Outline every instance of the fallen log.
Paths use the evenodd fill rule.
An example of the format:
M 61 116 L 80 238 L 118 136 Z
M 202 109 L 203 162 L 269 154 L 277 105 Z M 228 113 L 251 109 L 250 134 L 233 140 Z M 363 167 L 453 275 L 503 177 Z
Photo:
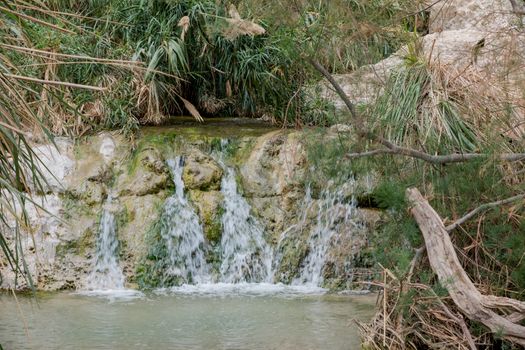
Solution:
M 514 299 L 482 295 L 472 282 L 460 263 L 449 235 L 440 217 L 428 202 L 415 187 L 406 190 L 406 196 L 411 206 L 411 212 L 423 234 L 426 248 L 431 267 L 436 274 L 442 286 L 446 288 L 450 296 L 460 311 L 471 320 L 480 322 L 501 338 L 525 347 L 525 327 L 512 321 L 520 320 L 519 314 L 525 314 L 524 303 Z M 505 310 L 510 309 L 516 311 L 510 315 L 502 316 L 493 310 L 499 306 Z

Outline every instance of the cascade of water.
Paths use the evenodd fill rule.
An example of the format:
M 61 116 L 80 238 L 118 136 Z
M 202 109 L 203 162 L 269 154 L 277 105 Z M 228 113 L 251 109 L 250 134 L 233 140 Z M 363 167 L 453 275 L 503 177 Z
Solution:
M 307 190 L 306 211 L 317 210 L 317 215 L 315 221 L 310 229 L 308 241 L 308 254 L 302 264 L 299 277 L 293 280 L 292 284 L 297 285 L 307 285 L 320 286 L 323 281 L 323 268 L 326 261 L 329 248 L 333 238 L 346 228 L 357 226 L 352 220 L 354 216 L 356 207 L 356 200 L 345 201 L 345 186 L 334 189 L 329 186 L 322 192 L 319 201 L 312 201 Z M 317 206 L 313 210 L 312 206 Z M 304 219 L 302 225 L 306 222 Z
M 88 289 L 95 290 L 115 290 L 124 288 L 124 278 L 122 270 L 118 263 L 117 257 L 118 243 L 116 235 L 115 217 L 111 210 L 113 199 L 111 193 L 106 200 L 103 211 L 99 228 L 99 235 L 97 240 L 95 257 L 93 270 L 88 279 Z
M 291 225 L 285 230 L 281 233 L 280 238 L 277 244 L 274 255 L 272 265 L 272 276 L 276 277 L 276 274 L 284 256 L 283 247 L 290 234 L 295 232 L 298 230 L 303 230 L 306 225 L 308 215 L 308 211 L 312 204 L 311 187 L 309 183 L 305 190 L 305 195 L 302 202 L 301 206 L 298 212 L 300 213 L 300 217 L 297 223 Z
M 224 198 L 223 204 L 224 212 L 221 219 L 223 231 L 221 241 L 222 262 L 220 268 L 221 282 L 229 283 L 250 282 L 270 282 L 273 251 L 264 239 L 264 229 L 260 222 L 251 214 L 251 207 L 244 197 L 238 192 L 235 170 L 224 163 L 224 150 L 229 140 L 221 140 L 222 152 L 215 156 L 225 171 L 221 184 L 221 192 Z
M 204 283 L 209 281 L 208 267 L 206 263 L 204 251 L 204 238 L 203 229 L 198 216 L 193 208 L 188 202 L 184 194 L 184 184 L 182 179 L 183 163 L 183 158 L 179 156 L 174 159 L 166 161 L 171 172 L 176 189 L 175 193 L 166 200 L 160 222 L 160 233 L 166 244 L 169 256 L 169 262 L 170 266 L 165 276 L 173 280 L 178 284 L 183 283 Z

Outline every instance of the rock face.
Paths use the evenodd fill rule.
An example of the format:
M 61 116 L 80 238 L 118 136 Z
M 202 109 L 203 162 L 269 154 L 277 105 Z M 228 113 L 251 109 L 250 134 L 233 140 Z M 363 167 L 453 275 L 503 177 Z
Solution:
M 50 155 L 42 160 L 54 176 L 44 191 L 33 198 L 41 207 L 26 203 L 30 229 L 35 239 L 27 232 L 23 233 L 21 244 L 28 269 L 37 288 L 42 290 L 83 289 L 89 287 L 89 278 L 95 263 L 97 241 L 103 209 L 108 210 L 108 197 L 111 196 L 110 206 L 115 222 L 116 237 L 119 243 L 117 259 L 129 288 L 141 283 L 139 271 L 146 260 L 156 268 L 157 254 L 166 254 L 166 248 L 154 233 L 166 199 L 173 194 L 175 185 L 166 161 L 181 155 L 184 162 L 182 173 L 185 196 L 198 215 L 203 228 L 207 263 L 220 267 L 222 227 L 225 199 L 220 187 L 227 167 L 234 170 L 237 176 L 237 186 L 251 206 L 253 217 L 264 225 L 264 239 L 275 249 L 282 240 L 283 232 L 296 224 L 302 214 L 301 204 L 305 197 L 305 184 L 308 171 L 305 136 L 302 132 L 272 131 L 262 135 L 231 140 L 226 146 L 217 147 L 219 139 L 185 139 L 169 142 L 158 142 L 157 136 L 139 139 L 135 149 L 122 137 L 108 133 L 90 137 L 76 144 L 66 139 L 60 140 L 58 150 L 46 145 L 36 147 L 40 153 Z M 324 275 L 327 286 L 346 287 L 348 268 L 366 242 L 368 223 L 361 233 L 351 230 L 338 236 L 330 245 Z M 274 281 L 292 282 L 309 250 L 305 245 L 308 238 L 297 233 L 282 250 L 284 255 L 276 268 L 280 274 Z M 19 278 L 15 286 L 15 276 L 0 252 L 0 288 L 27 288 L 23 279 Z M 346 126 L 339 126 L 329 133 L 328 138 L 351 131 Z M 13 218 L 7 223 L 10 228 L 16 227 L 16 222 Z M 14 244 L 15 235 L 7 235 L 10 244 Z M 313 212 L 308 215 L 309 220 L 315 220 L 317 214 Z
M 70 175 L 73 170 L 74 165 L 72 151 L 73 153 L 73 143 L 69 140 L 65 138 L 57 138 L 55 141 L 56 147 L 52 145 L 41 145 L 34 147 L 35 156 L 42 162 L 42 165 L 37 165 L 44 179 L 42 189 L 45 193 L 62 192 L 65 190 L 63 182 L 68 175 Z M 38 190 L 33 183 L 32 188 Z
M 525 86 L 525 33 L 523 29 L 525 17 L 513 13 L 510 0 L 452 0 L 436 2 L 429 0 L 430 10 L 429 34 L 421 37 L 415 45 L 421 47 L 419 56 L 448 74 L 450 80 L 465 80 L 464 90 L 473 89 L 472 94 L 486 97 L 487 104 L 497 96 L 506 96 L 507 100 L 501 103 L 514 106 L 510 123 L 517 127 L 511 137 L 521 137 L 523 133 L 523 122 L 525 114 L 523 90 Z M 371 103 L 380 95 L 391 73 L 404 67 L 404 59 L 410 50 L 404 47 L 390 57 L 373 65 L 362 67 L 353 73 L 334 76 L 350 99 L 357 103 Z M 345 106 L 327 82 L 323 81 L 319 86 L 321 96 L 330 101 L 340 110 L 345 110 Z M 500 106 L 493 106 L 496 111 Z
M 197 149 L 191 149 L 190 153 L 185 159 L 183 178 L 186 188 L 194 190 L 216 190 L 220 189 L 220 181 L 223 175 L 223 171 L 217 162 L 210 156 Z
M 135 168 L 130 170 L 121 169 L 121 173 L 118 178 L 116 187 L 119 196 L 144 196 L 150 194 L 155 194 L 166 188 L 169 182 L 169 173 L 164 160 L 159 150 L 151 148 L 146 148 L 138 153 L 132 165 Z
M 246 161 L 241 167 L 242 184 L 244 189 L 244 194 L 249 200 L 258 216 L 262 218 L 272 235 L 273 239 L 277 241 L 279 233 L 283 230 L 287 213 L 293 212 L 294 206 L 304 195 L 304 184 L 306 168 L 306 152 L 302 143 L 300 133 L 285 133 L 277 131 L 259 138 L 250 155 Z

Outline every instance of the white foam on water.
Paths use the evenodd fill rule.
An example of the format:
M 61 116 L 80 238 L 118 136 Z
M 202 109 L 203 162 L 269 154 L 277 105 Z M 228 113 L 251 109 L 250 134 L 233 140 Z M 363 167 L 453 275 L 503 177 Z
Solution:
M 93 269 L 87 280 L 87 290 L 117 290 L 124 289 L 124 278 L 121 266 L 119 266 L 117 253 L 118 249 L 118 241 L 116 235 L 116 228 L 115 217 L 111 210 L 113 199 L 111 193 L 108 197 L 104 206 L 99 228 L 99 235 L 96 244 L 96 250 Z
M 155 290 L 155 294 L 164 295 L 202 296 L 220 297 L 225 296 L 280 296 L 289 297 L 311 295 L 324 295 L 328 290 L 319 287 L 311 286 L 296 286 L 280 284 L 262 283 L 244 283 L 222 283 L 204 284 L 190 285 L 186 284 L 176 287 L 159 289 Z
M 166 200 L 161 218 L 161 226 L 160 233 L 166 244 L 169 254 L 169 258 L 170 268 L 165 273 L 167 277 L 173 277 L 187 283 L 204 283 L 210 281 L 204 250 L 204 236 L 203 229 L 198 216 L 194 209 L 187 200 L 184 191 L 184 184 L 182 179 L 183 165 L 183 160 L 180 156 L 175 159 L 166 161 L 172 174 L 176 192 Z
M 264 229 L 260 222 L 251 214 L 251 207 L 243 196 L 238 192 L 235 171 L 230 167 L 225 167 L 225 174 L 222 180 L 221 191 L 224 197 L 224 213 L 222 217 L 222 226 L 223 230 L 221 240 L 222 262 L 220 269 L 221 276 L 220 281 L 228 283 L 253 282 L 270 282 L 272 276 L 271 271 L 273 251 L 264 239 Z
M 140 291 L 132 289 L 99 289 L 95 290 L 79 291 L 72 294 L 92 297 L 96 297 L 106 299 L 111 302 L 124 301 L 129 301 L 137 299 L 141 299 L 145 297 L 144 293 Z

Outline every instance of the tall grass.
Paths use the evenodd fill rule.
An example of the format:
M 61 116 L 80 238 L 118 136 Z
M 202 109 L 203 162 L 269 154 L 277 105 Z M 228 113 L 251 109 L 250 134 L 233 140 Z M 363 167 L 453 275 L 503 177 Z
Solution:
M 56 58 L 46 54 L 28 56 L 0 48 L 25 75 L 39 77 L 47 75 L 58 80 L 105 87 L 106 92 L 96 93 L 56 87 L 45 97 L 50 100 L 57 99 L 62 103 L 49 103 L 50 120 L 46 122 L 54 133 L 78 135 L 102 128 L 120 128 L 131 133 L 142 124 L 158 124 L 168 121 L 171 115 L 191 114 L 200 120 L 200 115 L 215 116 L 271 117 L 273 121 L 285 124 L 326 124 L 325 113 L 316 113 L 304 103 L 310 100 L 304 94 L 303 86 L 318 79 L 304 62 L 306 56 L 315 56 L 334 72 L 345 72 L 388 56 L 406 41 L 406 33 L 414 28 L 412 12 L 418 5 L 409 1 L 376 0 L 367 2 L 342 0 L 328 1 L 306 0 L 287 2 L 275 0 L 263 2 L 249 0 L 233 1 L 240 13 L 233 13 L 228 2 L 209 0 L 174 1 L 136 1 L 132 0 L 84 1 L 54 0 L 32 7 L 18 7 L 29 14 L 41 17 L 50 22 L 52 27 L 29 23 L 24 28 L 25 42 L 16 44 L 72 56 Z M 83 61 L 84 56 L 115 60 L 111 62 Z M 36 98 L 42 87 L 35 86 Z
M 26 278 L 29 285 L 33 284 L 24 259 L 22 243 L 22 230 L 27 230 L 28 220 L 25 205 L 32 202 L 32 192 L 42 190 L 46 184 L 42 174 L 43 165 L 32 149 L 30 141 L 32 133 L 37 133 L 51 140 L 52 136 L 43 125 L 40 115 L 42 110 L 36 109 L 27 99 L 27 95 L 33 95 L 35 86 L 30 82 L 14 77 L 19 75 L 19 71 L 10 58 L 5 52 L 0 52 L 0 244 L 1 258 L 0 263 L 5 263 L 19 276 Z M 8 8 L 13 4 L 9 2 L 1 4 L 9 7 L 0 10 L 0 35 L 2 39 L 2 44 L 19 42 L 25 39 L 24 34 L 24 27 L 33 19 L 20 17 L 17 12 Z
M 383 94 L 372 108 L 372 113 L 380 123 L 375 127 L 389 139 L 397 143 L 418 147 L 422 146 L 431 151 L 452 152 L 472 152 L 478 150 L 484 139 L 472 122 L 462 112 L 461 106 L 462 102 L 448 95 L 448 87 L 439 78 L 436 71 L 424 63 L 418 63 L 403 68 L 392 74 Z

